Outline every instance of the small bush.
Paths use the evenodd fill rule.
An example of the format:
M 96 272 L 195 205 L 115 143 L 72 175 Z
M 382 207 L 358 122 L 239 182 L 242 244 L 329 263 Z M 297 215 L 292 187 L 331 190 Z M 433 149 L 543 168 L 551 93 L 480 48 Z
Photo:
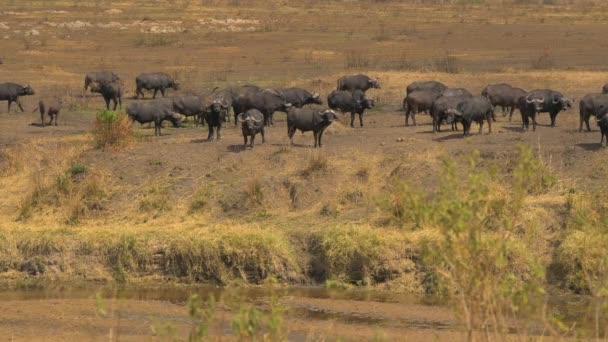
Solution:
M 95 142 L 97 148 L 116 147 L 124 146 L 130 142 L 133 136 L 130 119 L 128 117 L 125 113 L 106 110 L 102 110 L 97 113 L 95 126 L 93 130 L 93 134 Z
M 321 154 L 317 153 L 313 153 L 309 158 L 307 166 L 300 172 L 301 176 L 307 178 L 316 173 L 326 172 L 329 167 L 329 162 L 327 158 Z
M 246 190 L 245 192 L 248 198 L 250 203 L 256 205 L 261 205 L 263 201 L 264 197 L 263 188 L 263 183 L 259 178 L 253 177 L 248 180 Z

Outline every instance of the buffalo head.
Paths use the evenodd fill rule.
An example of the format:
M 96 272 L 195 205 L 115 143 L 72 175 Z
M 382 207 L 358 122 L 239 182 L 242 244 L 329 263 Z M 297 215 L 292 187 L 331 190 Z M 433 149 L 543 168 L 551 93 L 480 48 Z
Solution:
M 176 80 L 174 80 L 171 85 L 171 87 L 175 90 L 179 90 L 180 88 L 180 82 Z
M 369 82 L 372 88 L 381 89 L 380 77 L 379 79 L 379 77 L 375 79 L 371 79 L 367 82 Z
M 338 120 L 338 116 L 336 114 L 333 110 L 324 110 L 319 112 L 320 116 L 322 117 L 325 122 L 331 123 L 336 120 Z
M 525 100 L 527 104 L 533 106 L 535 111 L 539 112 L 543 109 L 545 100 L 543 96 L 536 97 L 531 94 L 527 96 Z
M 452 124 L 454 122 L 460 117 L 462 117 L 462 112 L 459 111 L 459 110 L 451 108 L 446 111 L 446 121 L 448 124 Z
M 229 107 L 229 105 L 222 99 L 217 99 L 213 101 L 213 102 L 210 106 L 210 110 L 213 112 L 218 113 L 224 110 L 224 111 L 228 109 Z
M 181 115 L 177 113 L 173 112 L 175 113 L 172 113 L 169 119 L 175 128 L 181 128 Z
M 23 87 L 22 88 L 20 91 L 20 95 L 34 95 L 35 93 L 32 87 L 28 85 L 27 85 Z
M 263 119 L 256 119 L 255 116 L 250 113 L 242 113 L 237 116 L 238 122 L 242 124 L 243 129 L 246 129 L 250 131 L 254 129 L 256 127 L 254 126 L 259 126 L 263 125 Z
M 321 99 L 320 94 L 315 92 L 315 93 L 312 94 L 312 99 L 313 103 L 321 105 L 323 104 L 323 100 Z
M 572 109 L 573 101 L 563 96 L 557 96 L 553 99 L 552 103 L 560 106 L 562 110 L 569 110 L 571 107 Z

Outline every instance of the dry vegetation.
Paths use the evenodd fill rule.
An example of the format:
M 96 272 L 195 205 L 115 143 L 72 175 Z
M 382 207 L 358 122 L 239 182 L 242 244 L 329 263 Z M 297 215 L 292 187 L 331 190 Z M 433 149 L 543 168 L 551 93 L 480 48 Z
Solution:
M 577 133 L 578 115 L 573 111 L 558 115 L 558 128 L 540 127 L 537 133 L 520 134 L 518 117 L 512 125 L 500 117 L 494 134 L 463 139 L 452 133 L 431 136 L 428 125 L 405 129 L 398 111 L 405 86 L 413 80 L 434 79 L 478 93 L 488 83 L 507 82 L 529 89 L 551 87 L 575 98 L 598 90 L 608 78 L 604 57 L 608 53 L 603 24 L 608 17 L 606 3 L 580 0 L 568 5 L 537 1 L 459 1 L 439 6 L 433 1 L 289 1 L 264 3 L 241 1 L 8 1 L 0 21 L 3 52 L 0 79 L 31 84 L 38 94 L 24 101 L 29 109 L 39 96 L 69 96 L 70 104 L 57 127 L 32 127 L 33 115 L 0 114 L 0 280 L 5 283 L 56 280 L 241 284 L 259 283 L 270 276 L 289 284 L 326 283 L 331 286 L 374 286 L 395 291 L 441 293 L 454 297 L 470 331 L 505 332 L 512 314 L 519 315 L 524 301 L 548 288 L 605 298 L 608 278 L 605 188 L 606 152 L 596 149 L 599 133 Z M 371 92 L 380 105 L 366 116 L 366 129 L 351 129 L 339 122 L 328 130 L 326 148 L 316 152 L 308 148 L 310 135 L 295 138 L 297 144 L 290 147 L 281 122 L 269 132 L 269 142 L 240 153 L 241 136 L 228 124 L 222 143 L 203 143 L 206 132 L 193 128 L 166 130 L 169 134 L 156 139 L 144 128 L 110 130 L 98 114 L 95 132 L 95 112 L 103 101 L 81 91 L 84 72 L 106 68 L 119 72 L 129 89 L 137 72 L 166 71 L 176 76 L 184 86 L 183 93 L 202 93 L 216 86 L 249 82 L 267 86 L 300 86 L 328 94 L 341 74 L 361 72 L 382 77 L 383 89 Z M 129 136 L 128 144 L 99 149 L 107 139 L 121 140 Z M 481 321 L 489 311 L 498 322 Z

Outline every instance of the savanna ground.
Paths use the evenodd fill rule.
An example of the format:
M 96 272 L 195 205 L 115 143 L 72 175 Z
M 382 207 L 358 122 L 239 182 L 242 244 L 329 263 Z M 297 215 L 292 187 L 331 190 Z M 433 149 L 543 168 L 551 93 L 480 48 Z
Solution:
M 605 34 L 608 6 L 602 2 L 514 1 L 444 4 L 402 1 L 7 1 L 3 3 L 0 25 L 1 58 L 0 80 L 32 85 L 37 95 L 24 98 L 25 114 L 7 113 L 3 102 L 0 113 L 0 280 L 8 285 L 55 281 L 87 281 L 141 284 L 180 283 L 248 284 L 272 277 L 286 284 L 325 284 L 342 287 L 369 286 L 384 290 L 423 293 L 465 293 L 452 271 L 459 268 L 427 251 L 431 245 L 456 260 L 489 260 L 498 266 L 476 265 L 487 283 L 471 285 L 471 302 L 488 300 L 475 297 L 483 289 L 519 288 L 532 283 L 543 291 L 605 295 L 608 262 L 602 245 L 607 240 L 604 187 L 608 153 L 599 147 L 599 131 L 592 121 L 592 133 L 578 133 L 578 104 L 558 116 L 558 127 L 550 129 L 548 115 L 540 114 L 538 131 L 521 133 L 519 112 L 511 123 L 499 113 L 492 132 L 461 139 L 460 132 L 431 133 L 430 117 L 420 114 L 417 127 L 405 127 L 400 108 L 405 86 L 412 81 L 433 79 L 477 93 L 489 83 L 507 82 L 526 89 L 553 88 L 574 99 L 599 90 L 608 79 Z M 382 78 L 382 89 L 368 91 L 379 105 L 365 115 L 365 128 L 350 128 L 346 116 L 326 131 L 323 149 L 312 150 L 312 134 L 296 135 L 294 147 L 288 145 L 284 116 L 278 112 L 276 126 L 268 130 L 266 144 L 259 139 L 254 150 L 242 150 L 240 130 L 227 123 L 220 142 L 206 143 L 207 128 L 165 128 L 163 137 L 154 138 L 152 130 L 135 125 L 135 136 L 122 148 L 97 149 L 91 131 L 103 100 L 82 91 L 84 72 L 109 69 L 121 74 L 129 99 L 134 93 L 134 77 L 141 72 L 165 71 L 182 83 L 181 94 L 205 94 L 217 86 L 252 83 L 264 86 L 299 86 L 328 95 L 339 76 L 361 72 Z M 59 96 L 69 101 L 56 127 L 38 127 L 39 114 L 31 114 L 38 99 Z M 481 227 L 477 232 L 488 248 L 459 250 L 444 238 L 466 230 Z M 518 279 L 516 286 L 484 277 L 486 271 L 497 278 Z M 507 251 L 501 256 L 487 254 L 492 249 Z M 469 316 L 464 325 L 482 326 Z

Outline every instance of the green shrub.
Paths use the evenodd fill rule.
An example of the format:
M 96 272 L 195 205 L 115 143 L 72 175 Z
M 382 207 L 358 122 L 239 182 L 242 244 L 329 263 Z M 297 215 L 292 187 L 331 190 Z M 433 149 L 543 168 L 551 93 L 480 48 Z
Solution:
M 121 112 L 116 112 L 108 110 L 101 110 L 96 115 L 96 122 L 93 131 L 94 140 L 97 148 L 105 148 L 110 146 L 115 147 L 123 146 L 129 143 L 133 137 L 130 120 L 126 114 Z

